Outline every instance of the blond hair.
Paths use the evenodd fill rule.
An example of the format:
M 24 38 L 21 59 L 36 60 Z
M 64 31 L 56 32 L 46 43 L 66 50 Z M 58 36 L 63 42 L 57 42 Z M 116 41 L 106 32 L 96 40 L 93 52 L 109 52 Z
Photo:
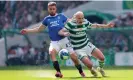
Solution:
M 49 1 L 48 6 L 56 6 L 56 2 L 50 2 Z
M 80 14 L 83 14 L 84 15 L 82 11 L 78 11 L 73 15 L 72 19 L 75 20 L 76 20 L 76 16 Z

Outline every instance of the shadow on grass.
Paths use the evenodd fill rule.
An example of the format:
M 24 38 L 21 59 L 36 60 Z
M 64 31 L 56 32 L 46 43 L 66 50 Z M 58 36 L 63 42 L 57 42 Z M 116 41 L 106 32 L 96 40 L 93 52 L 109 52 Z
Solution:
M 103 77 L 95 77 L 92 76 L 88 77 L 64 77 L 60 79 L 73 79 L 71 80 L 76 79 L 85 79 L 94 78 L 98 79 L 103 78 L 109 78 L 109 76 Z
M 101 77 L 64 77 L 61 79 L 82 79 L 85 78 L 83 79 L 88 78 L 103 78 Z

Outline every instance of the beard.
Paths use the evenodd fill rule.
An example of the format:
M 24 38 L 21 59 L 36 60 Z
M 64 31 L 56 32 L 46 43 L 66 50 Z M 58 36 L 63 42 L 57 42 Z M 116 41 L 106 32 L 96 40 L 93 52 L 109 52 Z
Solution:
M 81 24 L 82 24 L 82 22 L 78 22 Z
M 80 24 L 84 23 L 80 21 L 81 22 L 77 22 Z
M 77 21 L 78 25 L 82 25 L 83 22 L 78 22 Z
M 56 13 L 50 13 L 49 12 L 50 16 L 55 16 Z

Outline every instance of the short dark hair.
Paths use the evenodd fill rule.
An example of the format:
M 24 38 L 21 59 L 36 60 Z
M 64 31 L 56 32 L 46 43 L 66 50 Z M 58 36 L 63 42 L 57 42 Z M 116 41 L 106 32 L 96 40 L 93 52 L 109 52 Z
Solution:
M 48 6 L 56 6 L 56 2 L 50 2 L 49 1 Z

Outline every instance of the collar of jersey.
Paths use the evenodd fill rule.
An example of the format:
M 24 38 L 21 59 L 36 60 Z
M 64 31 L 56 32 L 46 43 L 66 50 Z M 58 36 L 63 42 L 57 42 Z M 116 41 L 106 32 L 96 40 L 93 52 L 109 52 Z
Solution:
M 49 15 L 50 17 L 54 17 L 58 15 L 58 13 L 57 13 L 53 16 Z

